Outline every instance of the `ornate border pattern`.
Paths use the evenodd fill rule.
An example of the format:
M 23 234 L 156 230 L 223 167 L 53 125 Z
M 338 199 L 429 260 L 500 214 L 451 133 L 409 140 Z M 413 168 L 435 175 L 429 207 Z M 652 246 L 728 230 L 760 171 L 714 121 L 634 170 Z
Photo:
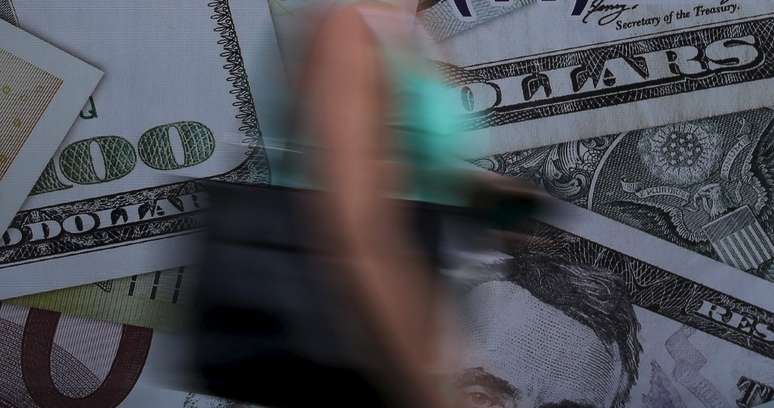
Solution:
M 108 247 L 119 247 L 162 238 L 171 234 L 180 235 L 194 232 L 203 227 L 199 211 L 205 207 L 206 196 L 200 183 L 194 181 L 160 186 L 29 210 L 17 213 L 8 229 L 14 228 L 22 234 L 21 241 L 0 249 L 0 269 L 95 251 Z M 207 4 L 214 10 L 211 19 L 217 24 L 214 30 L 222 37 L 218 42 L 225 50 L 219 55 L 227 61 L 223 68 L 228 72 L 227 80 L 233 88 L 230 92 L 237 100 L 232 104 L 238 111 L 236 117 L 243 124 L 240 128 L 250 146 L 246 159 L 236 168 L 226 173 L 209 178 L 210 180 L 244 184 L 270 183 L 270 169 L 263 145 L 261 132 L 228 0 L 216 0 Z M 52 238 L 36 239 L 31 229 L 24 226 L 45 222 L 60 225 L 73 216 L 77 216 L 84 220 L 93 219 L 97 222 L 90 231 L 75 233 L 64 231 Z M 101 221 L 97 213 L 109 211 L 113 219 L 111 225 L 99 225 Z M 113 223 L 128 215 L 138 214 L 140 218 L 130 223 Z M 0 245 L 4 244 L 3 240 L 10 237 L 0 235 Z M 202 204 L 192 205 L 190 200 L 199 200 Z M 7 3 L 11 0 L 0 0 L 0 6 Z

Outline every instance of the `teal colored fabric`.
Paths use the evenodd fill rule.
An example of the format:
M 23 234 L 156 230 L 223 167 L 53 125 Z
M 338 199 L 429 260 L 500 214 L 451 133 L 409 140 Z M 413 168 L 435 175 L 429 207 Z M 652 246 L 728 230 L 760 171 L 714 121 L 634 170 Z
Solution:
M 459 155 L 460 149 L 449 91 L 434 75 L 429 64 L 413 53 L 391 44 L 389 36 L 372 27 L 382 52 L 389 88 L 392 92 L 388 105 L 391 109 L 386 115 L 391 150 L 396 152 L 396 156 L 384 159 L 402 162 L 410 170 L 404 184 L 405 191 L 394 192 L 398 197 L 442 204 L 460 204 L 461 190 L 457 184 L 458 177 L 453 176 L 454 161 Z M 278 97 L 277 109 L 285 112 L 284 117 L 271 122 L 283 123 L 285 127 L 272 129 L 265 133 L 276 136 L 267 138 L 267 145 L 272 173 L 272 184 L 298 188 L 315 188 L 313 178 L 308 174 L 307 157 L 323 146 L 317 146 L 304 127 L 292 115 L 294 101 Z M 345 1 L 338 0 L 339 5 Z
M 413 61 L 403 59 L 399 56 L 388 52 L 386 57 L 394 93 L 392 99 L 392 113 L 388 117 L 388 126 L 392 129 L 398 144 L 399 160 L 404 161 L 410 169 L 410 190 L 403 193 L 406 198 L 443 204 L 460 204 L 462 190 L 454 176 L 454 162 L 459 155 L 458 127 L 454 119 L 452 102 L 449 98 L 451 94 L 448 89 L 430 73 L 425 71 Z

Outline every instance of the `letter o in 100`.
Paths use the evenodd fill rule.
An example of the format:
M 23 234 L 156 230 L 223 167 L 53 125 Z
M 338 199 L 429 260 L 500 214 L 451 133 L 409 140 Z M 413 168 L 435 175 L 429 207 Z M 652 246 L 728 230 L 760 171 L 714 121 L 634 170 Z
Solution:
M 101 136 L 74 142 L 63 149 L 58 160 L 59 168 L 65 179 L 76 184 L 85 185 L 103 183 L 123 178 L 135 168 L 138 156 L 143 163 L 152 168 L 159 170 L 176 170 L 197 165 L 207 160 L 213 154 L 215 147 L 215 139 L 210 129 L 198 122 L 182 121 L 155 127 L 144 132 L 138 140 L 137 149 L 127 140 L 118 136 Z M 61 180 L 52 159 L 31 192 L 32 195 L 72 188 Z

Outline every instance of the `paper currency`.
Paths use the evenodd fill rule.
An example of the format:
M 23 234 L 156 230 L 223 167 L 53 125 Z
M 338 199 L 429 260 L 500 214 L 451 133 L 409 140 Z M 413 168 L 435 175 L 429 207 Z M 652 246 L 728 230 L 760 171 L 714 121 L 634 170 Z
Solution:
M 3 239 L 0 251 L 0 273 L 6 283 L 0 291 L 3 298 L 190 264 L 195 261 L 182 245 L 192 241 L 193 233 L 201 226 L 200 210 L 207 205 L 198 183 L 184 180 L 206 177 L 241 183 L 268 182 L 270 174 L 262 144 L 262 132 L 272 132 L 267 124 L 272 96 L 283 89 L 276 76 L 281 68 L 267 3 L 248 0 L 220 0 L 197 3 L 179 0 L 150 1 L 2 0 L 0 4 L 12 4 L 14 23 L 97 64 L 109 72 L 33 190 L 22 211 L 17 214 Z M 269 92 L 265 83 L 276 89 Z
M 181 267 L 172 269 L 101 282 L 16 298 L 8 299 L 5 303 L 64 313 L 69 315 L 157 329 L 169 332 L 179 332 L 188 327 L 191 314 L 191 299 L 196 271 L 196 267 Z
M 774 281 L 774 218 L 771 213 L 771 202 L 774 197 L 774 109 L 764 108 L 755 110 L 563 144 L 490 156 L 473 162 L 477 165 L 508 176 L 532 180 L 556 197 L 605 216 L 762 278 Z
M 80 109 L 96 86 L 102 74 L 99 70 L 5 22 L 0 20 L 0 230 L 5 230 L 14 215 L 19 209 L 47 163 L 75 120 Z
M 460 32 L 470 29 L 489 20 L 537 2 L 539 0 L 501 0 L 497 1 L 485 0 L 420 0 L 417 15 L 434 39 L 440 41 Z
M 83 398 L 81 404 L 106 407 L 117 406 L 132 389 L 141 373 L 147 357 L 153 335 L 152 330 L 103 322 L 72 318 L 60 319 L 60 314 L 2 304 L 0 308 L 0 321 L 2 325 L 3 359 L 0 368 L 3 372 L 1 401 L 10 406 L 21 407 L 39 406 L 43 407 L 68 406 L 69 399 Z
M 174 344 L 179 338 L 159 335 L 150 329 L 74 317 L 52 312 L 5 304 L 0 305 L 0 345 L 3 351 L 0 361 L 0 404 L 12 407 L 58 408 L 65 407 L 135 408 L 142 407 L 218 408 L 244 407 L 248 405 L 164 387 L 154 376 L 156 371 L 166 369 L 169 354 L 174 354 Z
M 641 235 L 594 214 L 578 218 L 578 210 L 560 217 L 548 217 L 530 227 L 531 238 L 512 250 L 515 258 L 470 269 L 465 275 L 469 289 L 466 299 L 471 311 L 465 325 L 469 341 L 458 366 L 448 372 L 470 406 L 586 407 L 752 407 L 774 398 L 774 318 L 770 294 L 773 286 L 745 275 L 729 279 L 728 267 Z M 646 261 L 623 254 L 613 247 L 637 244 L 648 247 L 633 250 Z M 614 246 L 593 241 L 587 237 L 604 238 Z M 576 232 L 570 233 L 554 226 L 560 224 Z
M 627 8 L 603 9 L 599 4 L 611 6 L 612 2 L 589 2 L 581 14 L 573 16 L 566 2 L 543 2 L 506 15 L 441 42 L 446 58 L 440 67 L 454 87 L 450 98 L 459 101 L 460 120 L 467 130 L 468 156 L 474 157 L 639 129 L 773 105 L 774 63 L 774 18 L 769 1 L 755 2 L 694 0 L 682 2 L 652 2 L 634 7 L 634 1 Z
M 532 225 L 532 238 L 515 249 L 518 258 L 465 271 L 475 333 L 460 366 L 451 372 L 462 394 L 460 398 L 515 401 L 525 406 L 545 406 L 558 400 L 585 406 L 658 407 L 729 406 L 750 407 L 774 399 L 774 325 L 772 285 L 747 275 L 728 280 L 729 267 L 687 252 L 594 214 L 582 219 L 577 210 L 569 209 L 565 216 L 550 216 Z M 160 335 L 149 329 L 60 315 L 56 313 L 3 304 L 0 309 L 4 358 L 0 363 L 1 401 L 13 406 L 58 407 L 80 397 L 84 406 L 210 406 L 182 404 L 200 399 L 187 393 L 163 388 L 157 379 L 178 374 L 168 372 L 177 352 L 183 355 L 174 336 Z M 621 253 L 619 247 L 627 247 L 640 259 Z

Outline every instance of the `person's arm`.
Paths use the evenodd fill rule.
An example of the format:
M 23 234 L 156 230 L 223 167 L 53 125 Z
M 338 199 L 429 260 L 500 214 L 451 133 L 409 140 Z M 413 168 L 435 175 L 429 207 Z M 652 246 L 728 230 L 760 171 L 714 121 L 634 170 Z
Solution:
M 346 258 L 348 285 L 357 295 L 392 357 L 407 370 L 410 379 L 424 394 L 419 401 L 438 406 L 440 403 L 423 371 L 432 360 L 436 339 L 430 309 L 435 292 L 422 260 L 405 256 L 412 247 L 407 220 L 386 196 L 402 182 L 400 169 L 385 159 L 393 138 L 384 125 L 389 102 L 385 68 L 372 34 L 354 7 L 343 7 L 335 10 L 325 18 L 317 34 L 306 66 L 302 92 L 309 128 L 322 148 L 312 169 L 318 180 L 329 193 L 326 200 L 318 204 L 318 217 L 324 220 L 323 228 L 334 230 L 339 255 Z

